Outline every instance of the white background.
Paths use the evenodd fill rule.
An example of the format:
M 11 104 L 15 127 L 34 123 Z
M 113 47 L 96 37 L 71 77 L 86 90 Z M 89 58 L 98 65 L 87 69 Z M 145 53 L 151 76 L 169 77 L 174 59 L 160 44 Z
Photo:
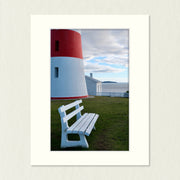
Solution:
M 31 164 L 34 165 L 149 165 L 149 16 L 145 15 L 143 16 L 139 15 L 127 16 L 97 16 L 88 15 L 60 16 L 56 15 L 52 16 L 39 16 L 35 15 L 31 17 L 31 115 Z M 50 29 L 61 28 L 63 29 L 72 27 L 77 29 L 86 28 L 101 28 L 107 29 L 105 28 L 129 29 L 130 33 L 129 44 L 130 48 L 129 77 L 130 84 L 129 111 L 129 151 L 124 152 L 120 151 L 102 151 L 93 151 L 65 152 L 59 151 L 61 152 L 50 151 L 50 80 Z M 38 133 L 40 129 L 42 133 Z
M 7 0 L 1 3 L 0 18 L 0 80 L 1 84 L 0 93 L 0 172 L 0 179 L 6 180 L 15 179 L 29 179 L 37 180 L 42 179 L 46 180 L 55 179 L 105 179 L 114 179 L 141 180 L 160 179 L 167 180 L 171 179 L 176 180 L 180 180 L 180 173 L 179 169 L 180 163 L 180 145 L 179 141 L 180 133 L 179 97 L 180 87 L 178 83 L 180 75 L 179 71 L 180 63 L 180 53 L 179 49 L 180 45 L 180 36 L 179 32 L 180 26 L 180 0 L 154 0 L 150 1 L 138 0 L 134 1 L 130 0 L 125 1 L 119 0 L 104 1 L 104 0 L 95 1 L 89 0 L 66 1 L 56 0 L 52 1 L 48 0 L 38 0 L 34 1 L 30 0 L 19 0 L 15 1 Z M 102 167 L 62 167 L 57 166 L 53 167 L 31 167 L 30 163 L 30 70 L 30 14 L 149 14 L 151 18 L 150 29 L 150 49 L 151 53 L 150 70 L 150 118 L 151 130 L 150 159 L 151 165 L 148 167 L 108 167 L 110 166 Z

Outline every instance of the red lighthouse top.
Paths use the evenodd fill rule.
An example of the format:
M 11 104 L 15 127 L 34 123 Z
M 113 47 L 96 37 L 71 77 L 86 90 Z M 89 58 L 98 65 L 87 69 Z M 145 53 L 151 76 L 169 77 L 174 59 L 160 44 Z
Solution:
M 63 56 L 68 57 L 73 57 L 83 59 L 82 52 L 82 48 L 81 37 L 80 33 L 77 32 L 72 30 L 60 29 L 55 29 L 51 30 L 51 57 Z

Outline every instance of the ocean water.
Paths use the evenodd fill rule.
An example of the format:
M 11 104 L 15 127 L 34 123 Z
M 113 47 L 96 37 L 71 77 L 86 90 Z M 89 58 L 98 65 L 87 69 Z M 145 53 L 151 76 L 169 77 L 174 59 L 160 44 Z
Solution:
M 127 91 L 129 91 L 129 83 L 102 83 L 102 92 L 119 92 L 123 93 Z

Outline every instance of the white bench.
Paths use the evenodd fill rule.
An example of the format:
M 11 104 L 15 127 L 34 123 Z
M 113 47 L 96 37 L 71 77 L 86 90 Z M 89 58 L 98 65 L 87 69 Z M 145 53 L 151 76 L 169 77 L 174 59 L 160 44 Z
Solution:
M 95 129 L 95 124 L 99 116 L 98 114 L 92 113 L 86 113 L 82 115 L 81 116 L 81 112 L 84 108 L 82 105 L 80 108 L 79 104 L 82 103 L 82 100 L 78 100 L 70 104 L 63 106 L 65 105 L 60 106 L 58 109 L 61 119 L 62 132 L 61 135 L 61 148 L 72 147 L 80 146 L 86 148 L 90 147 L 89 146 L 85 136 L 89 136 L 93 128 Z M 69 141 L 68 138 L 68 134 L 78 134 L 80 138 L 80 140 L 78 141 Z M 76 122 L 69 127 L 68 124 L 68 120 L 69 120 L 76 115 Z M 76 109 L 70 113 L 69 114 L 65 114 L 67 110 L 73 108 L 71 107 L 75 107 Z

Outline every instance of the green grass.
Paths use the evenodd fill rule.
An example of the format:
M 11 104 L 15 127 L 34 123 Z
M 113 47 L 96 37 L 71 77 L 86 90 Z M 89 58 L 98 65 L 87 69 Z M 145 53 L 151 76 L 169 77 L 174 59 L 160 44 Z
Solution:
M 89 149 L 84 149 L 80 147 L 74 148 L 60 149 L 61 134 L 61 126 L 60 117 L 57 109 L 59 106 L 68 104 L 76 100 L 52 100 L 51 103 L 51 150 L 55 151 L 64 150 L 102 150 L 111 151 L 109 150 L 118 151 L 129 151 L 129 98 L 111 97 L 96 97 L 94 98 L 90 98 L 84 99 L 82 104 L 84 107 L 82 114 L 86 112 L 91 113 L 96 113 L 100 115 L 95 125 L 96 130 L 92 130 L 90 136 L 86 137 L 89 145 Z M 73 140 L 79 139 L 79 135 L 70 135 L 69 138 Z M 76 120 L 74 119 L 69 123 L 71 124 Z

